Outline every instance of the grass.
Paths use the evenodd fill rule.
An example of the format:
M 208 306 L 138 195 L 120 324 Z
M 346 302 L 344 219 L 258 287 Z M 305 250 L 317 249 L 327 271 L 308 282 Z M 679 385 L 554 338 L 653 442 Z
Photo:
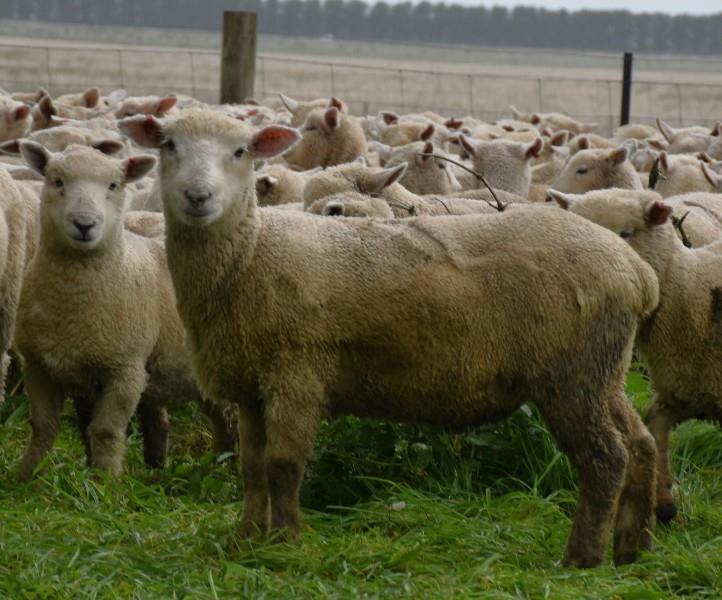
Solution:
M 233 457 L 216 458 L 209 452 L 210 438 L 194 408 L 175 417 L 170 462 L 163 472 L 151 472 L 143 466 L 137 432 L 130 433 L 126 475 L 113 481 L 85 470 L 82 449 L 69 412 L 63 430 L 41 476 L 24 486 L 14 479 L 28 433 L 26 398 L 16 395 L 0 409 L 0 598 L 291 598 L 303 597 L 342 598 L 444 597 L 463 598 L 718 598 L 722 597 L 722 432 L 704 422 L 687 422 L 673 434 L 674 463 L 679 483 L 681 517 L 671 526 L 658 528 L 655 553 L 644 554 L 635 565 L 581 571 L 564 569 L 559 564 L 575 504 L 574 477 L 566 459 L 556 449 L 535 411 L 526 408 L 504 425 L 455 436 L 437 430 L 346 419 L 324 426 L 304 487 L 304 525 L 300 545 L 239 541 L 233 535 L 240 508 L 241 483 Z M 640 410 L 649 402 L 648 384 L 642 373 L 630 373 L 628 392 Z

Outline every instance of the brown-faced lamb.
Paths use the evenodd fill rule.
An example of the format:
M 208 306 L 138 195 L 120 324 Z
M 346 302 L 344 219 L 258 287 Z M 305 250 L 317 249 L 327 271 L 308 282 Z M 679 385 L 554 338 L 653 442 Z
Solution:
M 178 315 L 162 242 L 123 230 L 124 186 L 145 174 L 156 162 L 152 156 L 130 157 L 120 162 L 86 146 L 71 146 L 61 154 L 52 154 L 35 142 L 22 142 L 21 151 L 28 163 L 46 178 L 41 199 L 41 230 L 38 249 L 25 274 L 17 315 L 15 348 L 22 359 L 26 388 L 30 402 L 31 437 L 21 465 L 20 477 L 27 480 L 52 446 L 60 426 L 60 419 L 66 394 L 74 398 L 90 464 L 117 475 L 122 469 L 127 424 L 137 408 L 144 441 L 144 457 L 149 466 L 162 466 L 166 458 L 169 423 L 166 407 L 183 399 L 201 399 L 192 375 L 183 328 Z M 226 434 L 223 417 L 216 410 L 213 420 L 223 444 L 229 443 L 233 433 Z
M 209 399 L 236 402 L 240 410 L 244 491 L 243 535 L 282 529 L 291 540 L 299 536 L 299 490 L 322 416 L 346 414 L 466 427 L 505 418 L 529 400 L 537 405 L 558 442 L 577 467 L 580 488 L 578 505 L 563 564 L 584 567 L 603 563 L 609 533 L 614 530 L 614 560 L 619 564 L 634 560 L 639 550 L 652 546 L 655 445 L 623 391 L 637 322 L 658 304 L 657 280 L 651 268 L 614 234 L 565 212 L 531 208 L 501 214 L 399 220 L 333 219 L 257 206 L 252 163 L 285 152 L 299 137 L 295 130 L 273 125 L 254 132 L 244 124 L 210 112 L 188 110 L 175 119 L 131 118 L 120 126 L 137 144 L 160 148 L 162 190 L 166 223 L 168 260 L 199 383 Z
M 722 254 L 715 248 L 687 249 L 680 243 L 669 220 L 672 210 L 655 191 L 606 190 L 589 193 L 583 196 L 559 196 L 558 201 L 572 211 L 610 230 L 624 239 L 654 270 L 659 280 L 660 300 L 658 307 L 641 326 L 637 339 L 638 350 L 648 366 L 655 397 L 646 417 L 646 423 L 656 441 L 658 452 L 658 468 L 656 512 L 659 520 L 667 523 L 678 511 L 672 494 L 672 476 L 668 453 L 669 432 L 681 422 L 693 418 L 709 419 L 722 426 Z

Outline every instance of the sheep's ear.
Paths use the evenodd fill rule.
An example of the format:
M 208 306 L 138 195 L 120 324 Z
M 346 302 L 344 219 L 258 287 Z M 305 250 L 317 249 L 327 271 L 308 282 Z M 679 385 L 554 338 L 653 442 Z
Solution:
M 30 107 L 26 105 L 22 105 L 14 109 L 11 114 L 12 121 L 15 122 L 21 121 L 25 119 L 29 116 L 30 112 Z
M 537 113 L 533 113 L 530 118 L 529 122 L 534 125 L 538 125 L 542 121 L 541 117 Z
M 252 97 L 248 97 L 244 99 L 243 103 L 247 105 L 254 106 L 260 106 L 259 102 L 256 98 Z
M 668 147 L 668 143 L 664 140 L 658 139 L 648 139 L 647 142 L 651 147 L 659 151 L 664 150 Z
M 371 187 L 368 191 L 371 194 L 376 194 L 381 192 L 385 188 L 396 182 L 403 177 L 407 169 L 407 163 L 403 162 L 393 167 L 386 169 L 384 169 L 374 175 Z
M 87 89 L 83 92 L 82 98 L 84 103 L 87 108 L 92 108 L 96 107 L 100 98 L 100 90 L 96 87 L 92 87 Z
M 49 120 L 50 127 L 53 127 L 71 124 L 77 124 L 81 122 L 81 121 L 74 119 L 60 117 L 56 115 L 52 115 Z
M 335 107 L 331 107 L 326 110 L 324 114 L 324 120 L 329 129 L 333 130 L 337 129 L 340 125 L 340 115 L 339 110 Z
M 656 226 L 662 225 L 666 223 L 672 212 L 672 207 L 661 201 L 654 201 L 646 208 L 646 220 L 649 225 Z
M 454 118 L 450 118 L 444 123 L 445 125 L 448 129 L 457 130 L 463 125 L 463 121 Z
M 365 156 L 361 155 L 355 159 L 350 163 L 355 164 L 359 164 L 365 167 L 369 166 L 368 162 Z
M 22 137 L 21 139 L 8 140 L 0 144 L 0 153 L 13 156 L 20 156 L 20 142 L 25 141 Z
M 155 107 L 154 114 L 159 117 L 161 117 L 167 113 L 171 109 L 176 105 L 178 99 L 174 94 L 170 94 L 165 97 L 159 100 Z
M 46 95 L 41 98 L 37 104 L 37 106 L 41 114 L 48 120 L 53 116 L 57 115 L 57 111 L 53 103 L 52 98 L 48 95 Z
M 628 139 L 623 142 L 620 146 L 627 148 L 629 157 L 633 156 L 637 152 L 639 145 L 638 140 L 631 138 L 633 139 Z
M 432 142 L 426 142 L 423 148 L 422 153 L 422 157 L 421 155 L 422 162 L 426 162 L 431 156 L 434 152 L 434 146 Z
M 30 168 L 44 177 L 47 164 L 52 154 L 43 146 L 37 142 L 29 141 L 20 141 L 20 153 Z
M 146 155 L 140 155 L 127 158 L 123 162 L 123 167 L 125 175 L 125 183 L 129 183 L 143 178 L 155 165 L 157 161 L 154 156 Z
M 594 131 L 598 128 L 598 123 L 582 123 L 580 127 L 580 131 L 588 133 L 590 133 Z
M 665 139 L 669 142 L 671 142 L 674 135 L 673 129 L 666 123 L 659 118 L 657 118 L 656 123 L 659 130 L 662 134 Z
M 549 142 L 551 146 L 563 146 L 567 143 L 569 136 L 569 132 L 566 130 L 562 130 L 550 136 L 550 142 Z
M 345 212 L 345 207 L 343 203 L 338 201 L 329 201 L 324 207 L 322 211 L 322 216 L 344 216 Z
M 541 151 L 543 147 L 543 142 L 542 138 L 538 137 L 534 140 L 535 141 L 524 147 L 524 156 L 526 160 L 533 158 L 538 158 Z
M 401 119 L 397 113 L 390 111 L 381 111 L 380 116 L 386 125 L 391 125 L 398 122 Z
M 579 150 L 585 150 L 590 149 L 591 145 L 588 137 L 586 136 L 579 136 L 577 142 L 577 146 Z
M 136 143 L 144 147 L 157 148 L 162 144 L 164 137 L 162 122 L 152 115 L 138 115 L 126 118 L 119 121 L 118 126 L 121 131 Z
M 92 144 L 92 147 L 107 155 L 113 155 L 118 153 L 122 151 L 125 147 L 123 143 L 117 140 L 107 139 L 105 140 L 101 140 Z
M 609 153 L 608 157 L 613 166 L 618 166 L 625 162 L 628 158 L 629 154 L 628 148 L 624 145 L 614 149 Z
M 292 98 L 283 94 L 279 94 L 281 100 L 284 105 L 288 111 L 292 113 L 296 113 L 299 108 L 299 103 Z
M 708 163 L 712 163 L 713 161 L 711 157 L 705 152 L 699 152 L 696 156 L 701 162 Z
M 476 156 L 476 148 L 473 140 L 467 137 L 463 134 L 461 134 L 458 139 L 463 149 L 467 152 L 472 156 Z
M 703 172 L 705 177 L 710 184 L 718 191 L 722 191 L 722 176 L 715 172 L 708 164 L 704 163 L 700 163 Z
M 283 153 L 302 137 L 297 129 L 279 125 L 270 125 L 258 131 L 253 137 L 248 149 L 256 159 L 268 159 Z
M 434 134 L 435 130 L 435 126 L 433 124 L 429 124 L 420 134 L 419 137 L 420 141 L 426 141 L 430 139 Z
M 277 177 L 267 174 L 263 174 L 256 177 L 256 190 L 257 194 L 263 196 L 268 194 L 273 187 L 277 185 L 278 181 Z
M 502 130 L 503 130 L 510 133 L 515 131 L 514 127 L 512 125 L 508 124 L 504 124 L 500 126 Z
M 710 132 L 710 136 L 717 137 L 718 137 L 722 136 L 722 122 L 717 122 L 713 127 Z
M 658 161 L 658 166 L 666 175 L 669 171 L 669 160 L 668 155 L 666 151 L 659 152 Z
M 577 200 L 570 194 L 566 194 L 553 189 L 548 189 L 546 196 L 546 202 L 556 201 L 560 208 L 568 211 L 571 206 Z
M 328 106 L 337 108 L 339 111 L 343 112 L 345 105 L 342 101 L 334 96 L 334 97 L 331 98 Z
M 514 105 L 509 105 L 509 109 L 514 119 L 521 121 L 524 120 L 525 115 L 518 110 Z

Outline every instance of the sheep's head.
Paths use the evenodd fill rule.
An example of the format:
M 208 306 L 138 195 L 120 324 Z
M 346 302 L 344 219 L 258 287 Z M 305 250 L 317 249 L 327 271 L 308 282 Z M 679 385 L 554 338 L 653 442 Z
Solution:
M 123 227 L 122 222 L 125 207 L 125 184 L 138 180 L 148 173 L 157 162 L 153 156 L 139 156 L 116 160 L 90 147 L 73 145 L 61 153 L 52 153 L 36 142 L 24 141 L 20 145 L 20 152 L 30 167 L 44 178 L 45 182 L 41 196 L 44 227 L 50 226 L 55 233 L 55 238 L 65 245 L 83 251 L 106 248 Z
M 16 101 L 8 97 L 0 95 L 0 142 L 17 138 L 22 137 L 27 133 L 32 123 L 31 110 L 28 106 L 21 102 Z
M 113 108 L 113 112 L 117 118 L 125 118 L 134 116 L 140 114 L 149 114 L 158 117 L 165 117 L 176 105 L 178 100 L 175 94 L 169 94 L 164 97 L 153 96 L 143 97 L 127 97 L 119 101 Z
M 704 192 L 716 192 L 717 188 L 701 166 L 701 162 L 696 156 L 686 155 L 671 155 L 663 151 L 658 156 L 657 168 L 662 177 L 658 179 L 654 189 L 664 197 L 668 197 L 697 191 Z
M 558 177 L 550 186 L 557 191 L 580 194 L 591 190 L 615 187 L 629 189 L 641 189 L 641 183 L 632 164 L 628 160 L 629 150 L 625 145 L 614 149 L 590 149 L 580 151 L 570 157 Z
M 437 149 L 431 141 L 417 142 L 395 148 L 389 148 L 389 152 L 385 156 L 385 167 L 393 167 L 404 163 L 408 164 L 408 168 L 399 182 L 410 191 L 419 194 L 433 194 L 448 195 L 461 190 L 461 186 L 456 178 L 449 162 L 436 156 L 446 157 L 447 155 L 443 150 Z M 383 155 L 383 148 L 378 154 Z M 381 144 L 375 147 L 380 148 Z
M 250 202 L 256 203 L 253 168 L 254 160 L 271 158 L 284 152 L 299 139 L 299 131 L 285 126 L 271 125 L 255 132 L 245 123 L 216 112 L 204 110 L 189 109 L 176 118 L 162 122 L 151 115 L 128 118 L 119 122 L 119 128 L 138 144 L 160 149 L 160 170 L 162 191 L 166 217 L 193 226 L 207 226 L 221 218 L 233 208 L 244 212 Z
M 646 259 L 645 249 L 652 249 L 655 240 L 662 231 L 659 227 L 666 224 L 672 213 L 672 208 L 664 203 L 660 195 L 655 192 L 647 190 L 642 191 L 617 189 L 591 191 L 585 194 L 567 194 L 553 190 L 548 191 L 548 201 L 556 201 L 559 206 L 591 221 L 613 232 L 626 241 Z
M 523 196 L 527 196 L 531 180 L 531 161 L 539 156 L 543 145 L 543 139 L 539 138 L 528 144 L 501 139 L 490 141 L 484 141 L 473 139 L 462 135 L 458 138 L 462 147 L 471 155 L 475 171 L 485 177 L 491 187 L 503 190 Z

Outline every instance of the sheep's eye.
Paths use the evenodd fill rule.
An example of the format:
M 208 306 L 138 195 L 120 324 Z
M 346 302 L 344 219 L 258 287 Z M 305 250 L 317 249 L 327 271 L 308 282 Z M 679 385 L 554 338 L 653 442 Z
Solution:
M 588 168 L 584 167 L 577 170 L 577 172 L 578 175 L 583 175 L 587 174 L 588 170 Z
M 633 233 L 632 231 L 628 231 L 624 230 L 625 231 L 621 231 L 619 234 L 622 239 L 628 239 L 632 237 Z
M 108 189 L 111 191 L 114 191 L 118 189 L 119 185 L 117 184 L 119 183 L 113 182 L 109 185 Z
M 131 117 L 136 115 L 138 113 L 131 111 L 126 111 L 124 115 L 124 117 Z
M 53 185 L 57 188 L 62 188 L 63 186 L 63 181 L 59 178 L 57 178 L 53 180 Z
M 173 140 L 169 139 L 165 142 L 165 145 L 166 149 L 170 152 L 174 152 L 176 148 L 176 146 Z
M 239 147 L 234 153 L 234 157 L 236 158 L 240 158 L 243 156 L 245 149 L 244 147 Z

